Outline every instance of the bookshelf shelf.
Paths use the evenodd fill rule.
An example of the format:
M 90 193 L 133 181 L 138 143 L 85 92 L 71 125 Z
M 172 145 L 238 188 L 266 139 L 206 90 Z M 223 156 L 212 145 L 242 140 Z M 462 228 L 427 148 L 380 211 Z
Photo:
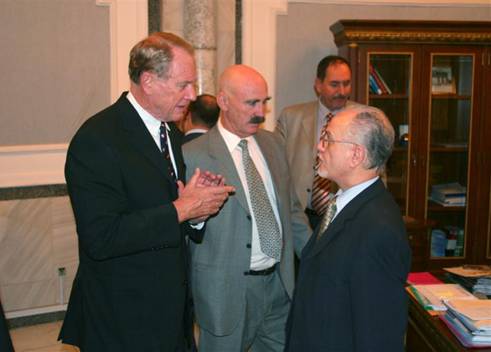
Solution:
M 369 99 L 373 100 L 382 99 L 408 99 L 408 95 L 406 94 L 384 94 L 380 95 L 374 94 L 370 94 L 369 97 Z
M 468 95 L 447 94 L 432 94 L 432 99 L 440 99 L 445 100 L 449 99 L 464 100 L 471 100 L 472 96 Z
M 465 212 L 466 208 L 465 206 L 444 206 L 437 203 L 431 200 L 428 200 L 428 211 L 431 212 Z
M 464 153 L 468 152 L 468 147 L 464 146 L 454 146 L 450 145 L 444 146 L 437 145 L 433 145 L 429 148 L 431 152 L 450 153 Z
M 491 22 L 341 20 L 330 26 L 340 55 L 348 59 L 352 67 L 354 86 L 352 100 L 377 107 L 384 111 L 391 121 L 396 133 L 396 145 L 387 166 L 387 186 L 400 206 L 404 215 L 427 222 L 432 221 L 432 227 L 427 234 L 413 237 L 431 241 L 433 231 L 455 227 L 464 231 L 463 257 L 458 257 L 431 259 L 429 253 L 420 253 L 421 243 L 411 243 L 416 257 L 426 257 L 426 261 L 418 261 L 418 266 L 412 270 L 438 269 L 443 266 L 464 263 L 491 264 L 491 139 L 489 135 L 491 120 L 488 115 L 491 108 Z M 433 187 L 456 182 L 466 189 L 466 206 L 447 207 L 429 200 Z

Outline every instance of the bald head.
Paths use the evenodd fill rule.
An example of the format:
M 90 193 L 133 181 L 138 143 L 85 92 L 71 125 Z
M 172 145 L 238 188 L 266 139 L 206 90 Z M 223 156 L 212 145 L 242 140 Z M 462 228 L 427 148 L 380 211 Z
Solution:
M 225 69 L 221 75 L 219 81 L 219 91 L 223 91 L 232 94 L 242 87 L 245 81 L 250 85 L 255 84 L 263 84 L 267 86 L 266 82 L 261 74 L 253 68 L 245 65 L 232 65 Z
M 253 68 L 245 65 L 234 65 L 227 68 L 222 74 L 219 80 L 219 90 L 217 100 L 219 106 L 221 110 L 221 121 L 224 127 L 231 132 L 242 138 L 252 135 L 256 133 L 260 125 L 265 119 L 265 113 L 267 109 L 267 101 L 269 100 L 267 84 L 265 80 L 261 74 Z

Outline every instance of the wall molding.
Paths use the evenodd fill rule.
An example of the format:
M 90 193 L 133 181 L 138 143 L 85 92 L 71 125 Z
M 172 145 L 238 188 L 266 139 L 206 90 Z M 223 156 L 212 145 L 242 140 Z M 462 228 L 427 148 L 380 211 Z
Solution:
M 431 0 L 427 1 L 423 0 L 288 0 L 288 3 L 309 3 L 318 4 L 351 5 L 370 6 L 376 5 L 391 6 L 407 6 L 436 7 L 440 6 L 445 7 L 489 7 L 489 0 Z
M 129 53 L 134 44 L 148 35 L 148 25 L 147 0 L 94 0 L 95 6 L 107 6 L 109 11 L 110 57 L 110 94 L 112 102 L 116 101 L 122 92 L 129 89 L 129 81 L 127 69 Z M 59 184 L 65 183 L 64 174 L 64 166 L 68 144 L 44 144 L 42 145 L 20 145 L 0 147 L 0 188 L 27 186 Z
M 20 145 L 16 146 L 0 147 L 0 188 L 52 184 L 64 184 L 65 182 L 63 171 L 68 144 L 54 144 L 44 145 Z
M 109 12 L 110 52 L 111 73 L 110 75 L 111 85 L 111 101 L 113 102 L 118 99 L 122 91 L 128 90 L 129 86 L 128 67 L 129 53 L 133 45 L 148 35 L 148 5 L 147 0 L 95 0 L 96 6 L 105 6 L 109 7 Z
M 63 304 L 61 305 L 57 305 L 39 308 L 28 309 L 16 311 L 9 312 L 5 312 L 5 318 L 8 319 L 13 319 L 17 318 L 33 316 L 43 314 L 51 313 L 55 312 L 66 311 L 67 309 L 67 304 Z
M 276 90 L 276 48 L 277 16 L 287 14 L 287 8 L 288 4 L 286 0 L 242 0 L 242 31 L 243 35 L 242 42 L 242 63 L 253 67 L 259 71 L 267 81 L 269 94 L 273 95 Z M 275 104 L 274 99 L 269 105 L 269 111 L 266 117 L 264 128 L 268 130 L 273 130 L 275 126 Z

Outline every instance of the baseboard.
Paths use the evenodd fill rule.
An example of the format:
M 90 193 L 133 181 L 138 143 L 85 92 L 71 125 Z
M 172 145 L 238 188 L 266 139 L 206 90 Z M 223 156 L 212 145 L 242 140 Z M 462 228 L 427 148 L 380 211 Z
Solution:
M 9 329 L 11 329 L 28 326 L 46 323 L 63 320 L 65 315 L 67 306 L 65 305 L 58 305 L 56 306 L 46 307 L 44 308 L 34 309 L 12 312 L 5 313 L 6 318 Z

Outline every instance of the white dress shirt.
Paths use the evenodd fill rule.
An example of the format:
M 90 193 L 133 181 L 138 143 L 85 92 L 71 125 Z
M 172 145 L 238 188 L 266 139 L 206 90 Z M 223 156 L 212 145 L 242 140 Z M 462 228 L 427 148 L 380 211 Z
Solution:
M 185 135 L 187 135 L 195 133 L 201 133 L 203 134 L 207 132 L 208 131 L 207 129 L 199 128 L 193 128 L 195 129 L 191 129 L 185 132 Z
M 359 194 L 364 190 L 374 183 L 380 177 L 376 175 L 376 177 L 354 186 L 344 191 L 340 188 L 336 194 L 337 198 L 336 199 L 336 212 L 334 216 L 331 221 L 336 217 L 345 206 Z
M 271 175 L 263 155 L 254 137 L 250 136 L 246 138 L 241 138 L 224 128 L 220 119 L 218 122 L 218 129 L 224 140 L 231 155 L 242 184 L 252 218 L 252 232 L 251 255 L 251 270 L 263 270 L 271 267 L 277 262 L 262 252 L 260 248 L 260 242 L 255 217 L 252 210 L 251 202 L 245 173 L 242 162 L 242 150 L 238 145 L 241 139 L 246 139 L 248 143 L 249 154 L 255 165 L 262 179 L 277 222 L 281 234 L 282 231 L 280 219 Z
M 160 151 L 162 149 L 160 139 L 160 133 L 161 121 L 155 118 L 140 105 L 130 91 L 127 95 L 126 97 L 132 106 L 133 106 L 144 123 L 147 129 L 151 135 Z M 176 177 L 177 178 L 179 177 L 173 153 L 172 142 L 170 138 L 168 133 L 170 129 L 167 123 L 164 122 L 166 127 L 167 141 L 169 149 L 169 152 L 172 164 Z

